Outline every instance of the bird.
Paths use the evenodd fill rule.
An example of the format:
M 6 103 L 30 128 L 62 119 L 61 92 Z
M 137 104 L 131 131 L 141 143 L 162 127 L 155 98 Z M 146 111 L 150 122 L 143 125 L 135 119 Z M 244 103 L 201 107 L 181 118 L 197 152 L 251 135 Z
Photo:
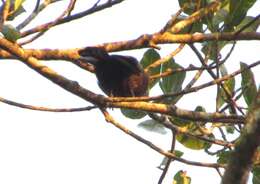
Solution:
M 134 97 L 147 96 L 148 92 L 149 76 L 143 69 L 137 59 L 131 56 L 115 55 L 109 55 L 105 49 L 97 47 L 86 47 L 86 48 L 79 50 L 78 53 L 80 56 L 80 60 L 91 64 L 94 66 L 95 70 L 96 77 L 98 81 L 98 85 L 105 94 L 110 97 Z

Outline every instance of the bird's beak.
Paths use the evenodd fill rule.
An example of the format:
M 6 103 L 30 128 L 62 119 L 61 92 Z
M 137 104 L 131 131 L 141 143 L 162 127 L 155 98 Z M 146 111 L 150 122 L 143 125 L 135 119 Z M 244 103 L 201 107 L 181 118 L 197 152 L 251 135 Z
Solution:
M 93 57 L 89 56 L 80 56 L 79 60 L 81 60 L 83 62 L 89 63 L 93 65 L 94 65 L 98 64 L 96 63 L 99 62 L 99 60 Z

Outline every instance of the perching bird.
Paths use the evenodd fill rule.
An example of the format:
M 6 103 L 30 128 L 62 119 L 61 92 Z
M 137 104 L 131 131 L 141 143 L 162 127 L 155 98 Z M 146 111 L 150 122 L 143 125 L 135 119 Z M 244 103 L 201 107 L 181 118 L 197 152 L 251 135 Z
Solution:
M 88 62 L 94 66 L 97 79 L 98 79 L 98 83 L 103 92 L 109 96 L 116 97 L 131 97 L 146 96 L 148 87 L 149 77 L 144 71 L 142 67 L 139 63 L 135 58 L 130 56 L 114 55 L 109 55 L 104 49 L 95 47 L 88 47 L 79 51 L 80 59 Z

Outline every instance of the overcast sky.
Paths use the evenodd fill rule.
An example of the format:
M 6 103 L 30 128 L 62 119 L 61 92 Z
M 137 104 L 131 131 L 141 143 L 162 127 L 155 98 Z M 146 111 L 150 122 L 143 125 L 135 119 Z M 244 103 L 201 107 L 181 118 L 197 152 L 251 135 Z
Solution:
M 21 109 L 0 103 L 1 118 L 0 123 L 0 183 L 7 184 L 19 183 L 38 184 L 101 183 L 150 184 L 157 183 L 161 172 L 157 167 L 160 163 L 163 157 L 143 144 L 126 135 L 105 121 L 101 113 L 97 109 L 89 112 L 63 113 L 40 112 Z M 152 33 L 158 31 L 178 9 L 177 1 L 169 0 L 156 1 L 146 0 L 133 0 L 124 2 L 114 7 L 76 21 L 55 28 L 49 31 L 41 38 L 33 43 L 26 46 L 28 48 L 75 48 L 107 42 L 133 39 L 145 33 Z M 81 107 L 90 105 L 81 99 L 65 91 L 36 73 L 20 62 L 12 60 L 0 62 L 0 81 L 1 87 L 0 96 L 8 99 L 27 104 L 52 107 Z M 95 76 L 69 63 L 61 61 L 50 61 L 46 64 L 71 80 L 77 80 L 83 86 L 97 93 L 102 93 L 97 86 Z M 219 183 L 218 173 L 212 169 L 188 166 L 174 161 L 164 183 L 171 183 L 173 175 L 179 170 L 186 170 L 188 175 L 192 177 L 192 184 L 209 183 Z M 239 62 L 243 61 L 249 64 L 259 60 L 259 42 L 239 42 L 227 65 L 229 72 L 239 69 Z M 115 108 L 111 112 L 115 118 L 128 127 L 166 150 L 170 148 L 171 134 L 162 135 L 148 132 L 135 127 L 141 121 L 132 121 L 122 117 Z M 192 110 L 198 105 L 206 106 L 208 111 L 214 111 L 215 87 L 201 91 L 194 99 L 194 94 L 188 95 L 178 104 L 180 107 Z M 65 3 L 60 3 L 49 8 L 44 12 L 28 28 L 47 21 L 59 15 L 63 10 Z M 197 59 L 187 47 L 182 53 L 175 58 L 178 63 L 184 66 L 191 64 L 198 64 Z M 184 158 L 200 161 L 211 162 L 215 161 L 200 151 L 189 151 L 184 154 Z M 145 49 L 135 51 L 123 52 L 121 53 L 131 55 L 140 59 Z M 162 57 L 179 45 L 162 46 L 161 52 Z M 256 11 L 260 9 L 259 0 L 255 8 L 250 11 L 251 15 L 256 15 Z M 260 82 L 260 72 L 259 67 L 255 71 L 258 86 Z M 86 1 L 78 0 L 81 5 L 78 10 L 87 8 Z M 200 84 L 210 79 L 205 74 L 203 79 L 196 84 Z M 26 1 L 26 7 L 34 6 L 33 1 Z M 187 150 L 178 144 L 176 149 Z M 21 16 L 18 20 L 23 20 L 25 16 Z

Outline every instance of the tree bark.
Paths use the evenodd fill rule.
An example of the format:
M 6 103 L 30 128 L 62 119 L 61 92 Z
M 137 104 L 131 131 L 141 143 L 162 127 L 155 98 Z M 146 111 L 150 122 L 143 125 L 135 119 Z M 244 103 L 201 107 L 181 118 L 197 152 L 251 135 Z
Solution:
M 246 120 L 246 124 L 240 137 L 236 144 L 234 151 L 229 162 L 222 181 L 222 184 L 246 184 L 248 179 L 249 173 L 251 170 L 253 164 L 254 154 L 256 153 L 257 149 L 257 148 L 260 144 L 260 91 L 259 89 L 255 102 L 250 109 L 247 115 Z

